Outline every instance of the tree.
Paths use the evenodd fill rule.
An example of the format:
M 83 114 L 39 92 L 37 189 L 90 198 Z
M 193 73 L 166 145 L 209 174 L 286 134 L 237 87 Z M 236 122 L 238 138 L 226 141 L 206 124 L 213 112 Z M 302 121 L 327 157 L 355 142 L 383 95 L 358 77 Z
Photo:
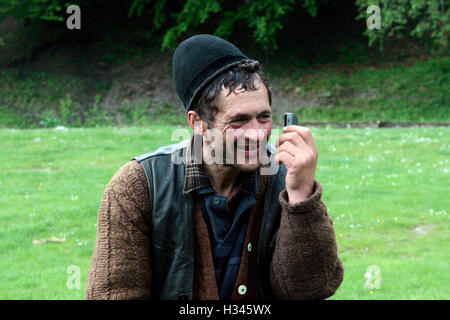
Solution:
M 366 9 L 370 5 L 378 5 L 381 10 L 381 29 L 366 29 L 365 34 L 369 40 L 369 46 L 377 43 L 380 45 L 380 49 L 383 50 L 383 45 L 386 40 L 390 38 L 400 38 L 408 36 L 418 39 L 429 41 L 432 45 L 443 49 L 448 48 L 448 41 L 450 29 L 449 21 L 450 11 L 450 5 L 448 0 L 356 0 L 359 13 L 357 19 L 367 19 Z
M 296 0 L 246 0 L 234 1 L 232 7 L 224 0 L 186 0 L 182 2 L 173 0 L 128 0 L 129 5 L 128 18 L 145 16 L 152 23 L 152 31 L 163 35 L 162 45 L 163 49 L 173 48 L 182 34 L 194 29 L 200 25 L 211 23 L 218 24 L 214 32 L 217 36 L 228 37 L 234 32 L 235 25 L 239 21 L 243 21 L 253 32 L 255 40 L 264 48 L 272 47 L 276 48 L 277 33 L 283 28 L 283 19 L 292 9 L 296 4 Z M 72 4 L 76 4 L 83 10 L 89 10 L 89 7 L 104 5 L 106 0 L 79 0 L 73 3 L 68 3 L 64 0 L 31 0 L 27 1 L 15 0 L 2 0 L 0 8 L 0 18 L 10 15 L 19 18 L 36 19 L 50 21 L 62 21 L 66 18 L 65 9 Z M 326 3 L 328 0 L 304 0 L 299 3 L 313 16 L 317 14 L 319 2 Z M 107 4 L 111 6 L 111 2 Z
M 218 19 L 218 26 L 214 32 L 217 35 L 226 38 L 230 36 L 234 31 L 235 26 L 238 21 L 244 21 L 248 27 L 254 30 L 253 34 L 256 42 L 266 49 L 270 47 L 276 48 L 276 44 L 277 32 L 283 29 L 283 19 L 293 8 L 296 3 L 296 0 L 255 0 L 233 1 L 233 8 L 225 8 L 225 0 L 186 0 L 183 5 L 181 11 L 169 13 L 173 20 L 172 26 L 165 32 L 162 44 L 162 48 L 173 48 L 176 44 L 178 38 L 185 32 L 205 23 Z M 166 1 L 140 0 L 134 0 L 130 9 L 130 14 L 142 15 L 144 11 L 144 8 L 153 4 L 154 12 L 155 13 L 153 23 L 155 27 L 160 28 L 166 19 L 163 8 Z M 313 17 L 317 14 L 319 3 L 325 3 L 328 1 L 322 0 L 305 0 L 300 3 Z
M 276 40 L 286 22 L 287 15 L 292 12 L 295 6 L 302 6 L 312 17 L 316 16 L 321 6 L 332 4 L 327 0 L 305 0 L 301 1 L 289 0 L 238 0 L 233 2 L 222 0 L 111 0 L 78 0 L 72 3 L 65 0 L 0 0 L 0 20 L 4 17 L 11 15 L 17 18 L 25 18 L 33 20 L 62 21 L 66 19 L 66 8 L 73 4 L 80 6 L 81 10 L 106 7 L 110 10 L 117 9 L 121 14 L 124 6 L 128 8 L 127 14 L 122 14 L 127 19 L 143 17 L 149 24 L 149 34 L 162 36 L 161 45 L 163 49 L 170 49 L 174 48 L 182 35 L 194 31 L 199 27 L 205 25 L 212 26 L 212 32 L 219 36 L 226 38 L 240 31 L 235 29 L 239 22 L 244 24 L 248 30 L 252 30 L 255 41 L 265 49 L 278 47 Z M 449 0 L 355 0 L 358 11 L 357 19 L 367 19 L 368 15 L 366 11 L 369 5 L 378 5 L 381 9 L 381 29 L 369 29 L 364 32 L 371 46 L 378 42 L 383 49 L 383 44 L 386 39 L 398 37 L 411 36 L 420 39 L 428 40 L 437 47 L 447 48 L 450 26 L 448 22 L 450 13 L 449 8 Z

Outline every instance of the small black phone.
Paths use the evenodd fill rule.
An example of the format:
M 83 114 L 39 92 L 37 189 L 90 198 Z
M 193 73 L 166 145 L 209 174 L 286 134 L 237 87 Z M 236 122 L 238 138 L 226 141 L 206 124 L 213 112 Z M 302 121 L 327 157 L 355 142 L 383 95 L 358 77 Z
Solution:
M 293 113 L 285 113 L 284 118 L 284 124 L 285 128 L 287 126 L 294 125 L 298 125 L 298 121 L 297 116 Z

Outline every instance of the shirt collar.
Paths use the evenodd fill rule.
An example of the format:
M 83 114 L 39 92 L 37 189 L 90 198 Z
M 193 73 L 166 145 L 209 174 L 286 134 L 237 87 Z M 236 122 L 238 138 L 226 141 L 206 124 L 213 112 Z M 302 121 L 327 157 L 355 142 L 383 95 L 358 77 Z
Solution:
M 185 152 L 185 174 L 184 183 L 182 191 L 183 194 L 187 194 L 193 191 L 203 188 L 211 186 L 209 179 L 201 163 L 201 147 L 202 145 L 201 140 L 201 136 L 193 134 L 190 139 Z

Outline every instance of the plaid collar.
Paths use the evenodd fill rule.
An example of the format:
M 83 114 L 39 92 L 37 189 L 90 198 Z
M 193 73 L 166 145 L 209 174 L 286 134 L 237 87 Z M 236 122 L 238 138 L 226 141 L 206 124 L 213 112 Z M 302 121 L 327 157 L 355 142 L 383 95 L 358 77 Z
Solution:
M 194 144 L 198 143 L 200 145 L 201 141 L 196 140 L 202 138 L 193 134 L 186 148 L 185 167 L 185 177 L 182 192 L 184 195 L 194 191 L 209 187 L 212 188 L 212 186 L 205 170 L 201 162 L 196 159 L 193 153 L 194 148 Z M 241 180 L 241 190 L 245 193 L 249 194 L 254 191 L 255 185 L 255 179 L 257 179 L 257 174 L 258 170 L 254 172 L 241 172 L 238 178 Z M 255 193 L 257 193 L 257 189 Z

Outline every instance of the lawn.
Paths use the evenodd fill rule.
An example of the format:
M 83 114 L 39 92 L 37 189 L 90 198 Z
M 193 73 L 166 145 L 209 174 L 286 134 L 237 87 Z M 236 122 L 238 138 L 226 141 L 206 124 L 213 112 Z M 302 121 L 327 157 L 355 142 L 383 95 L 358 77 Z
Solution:
M 364 129 L 311 128 L 319 150 L 319 160 L 316 177 L 324 187 L 323 197 L 334 223 L 339 252 L 345 268 L 344 281 L 332 299 L 448 299 L 450 295 L 450 247 L 450 214 L 449 180 L 450 161 L 450 128 Z M 0 129 L 0 280 L 0 299 L 83 299 L 85 284 L 97 230 L 97 213 L 104 188 L 114 173 L 132 157 L 170 143 L 173 126 L 153 126 L 144 128 L 102 128 L 57 130 L 49 129 Z M 380 270 L 379 287 L 365 288 L 367 271 L 371 265 Z M 81 273 L 80 288 L 74 286 L 72 270 L 73 266 Z M 53 238 L 63 242 L 48 241 Z

